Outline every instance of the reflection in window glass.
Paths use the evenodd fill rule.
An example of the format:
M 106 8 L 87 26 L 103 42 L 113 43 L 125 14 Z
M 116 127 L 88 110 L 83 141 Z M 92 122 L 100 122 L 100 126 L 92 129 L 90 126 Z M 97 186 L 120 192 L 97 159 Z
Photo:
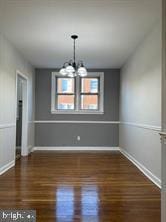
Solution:
M 74 78 L 57 78 L 57 92 L 60 93 L 74 93 Z
M 84 110 L 98 110 L 98 96 L 96 95 L 82 95 L 81 98 L 81 109 Z
M 74 194 L 73 187 L 59 187 L 58 189 L 57 187 L 56 198 L 56 221 L 59 222 L 73 222 L 74 212 Z
M 98 91 L 98 79 L 91 79 L 90 84 L 90 92 L 93 93 L 97 93 Z
M 57 106 L 58 110 L 69 110 L 67 109 L 72 110 L 74 109 L 74 95 L 58 95 L 57 98 Z
M 98 78 L 82 78 L 81 81 L 81 92 L 84 93 L 98 93 L 99 83 Z

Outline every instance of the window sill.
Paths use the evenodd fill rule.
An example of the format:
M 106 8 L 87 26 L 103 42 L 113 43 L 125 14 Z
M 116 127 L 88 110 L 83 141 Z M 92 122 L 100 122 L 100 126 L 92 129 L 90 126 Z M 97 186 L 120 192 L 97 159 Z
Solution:
M 63 114 L 68 115 L 68 114 L 72 115 L 70 114 L 75 115 L 83 114 L 88 115 L 93 115 L 91 114 L 96 115 L 101 115 L 105 113 L 102 111 L 65 111 L 53 110 L 52 109 L 51 114 L 61 114 L 65 115 Z

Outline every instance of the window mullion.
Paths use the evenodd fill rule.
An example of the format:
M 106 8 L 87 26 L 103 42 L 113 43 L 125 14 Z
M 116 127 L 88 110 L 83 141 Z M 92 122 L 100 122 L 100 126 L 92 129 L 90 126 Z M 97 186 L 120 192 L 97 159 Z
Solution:
M 75 96 L 75 94 L 73 93 L 57 93 L 57 95 L 64 96 Z
M 76 78 L 76 111 L 79 111 L 80 95 L 80 80 L 78 75 Z
M 85 95 L 90 96 L 99 96 L 99 93 L 80 93 L 80 95 L 84 95 L 87 96 Z

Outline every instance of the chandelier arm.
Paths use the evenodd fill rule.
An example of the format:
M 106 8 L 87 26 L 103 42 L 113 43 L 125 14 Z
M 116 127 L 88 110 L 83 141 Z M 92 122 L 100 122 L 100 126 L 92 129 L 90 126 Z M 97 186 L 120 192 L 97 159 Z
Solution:
M 67 67 L 65 66 L 69 64 L 69 62 L 65 62 L 63 65 L 63 67 Z
M 82 65 L 83 63 L 82 59 L 81 61 L 80 59 L 78 62 L 78 65 Z
M 68 64 L 72 64 L 73 63 L 73 59 L 70 59 L 68 63 Z

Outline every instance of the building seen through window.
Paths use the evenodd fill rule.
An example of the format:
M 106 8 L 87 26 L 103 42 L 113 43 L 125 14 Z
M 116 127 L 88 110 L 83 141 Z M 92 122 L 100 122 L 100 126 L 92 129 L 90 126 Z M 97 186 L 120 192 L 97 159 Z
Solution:
M 81 83 L 82 94 L 81 95 L 81 109 L 92 109 L 97 110 L 98 108 L 98 97 L 97 95 L 93 95 L 93 93 L 98 93 L 98 79 L 96 78 L 82 78 Z M 75 96 L 73 95 L 68 95 L 74 93 L 74 79 L 70 78 L 59 78 L 57 82 L 58 84 L 58 93 L 61 93 L 65 95 L 59 95 L 58 98 L 58 109 L 64 110 L 67 109 L 74 109 L 75 103 L 74 105 Z
M 59 76 L 58 74 L 54 73 L 53 72 L 52 79 L 52 112 L 71 111 L 75 113 L 77 112 L 81 112 L 83 113 L 88 112 L 92 113 L 93 112 L 103 112 L 103 73 L 91 73 L 86 77 L 78 77 L 74 78 Z

